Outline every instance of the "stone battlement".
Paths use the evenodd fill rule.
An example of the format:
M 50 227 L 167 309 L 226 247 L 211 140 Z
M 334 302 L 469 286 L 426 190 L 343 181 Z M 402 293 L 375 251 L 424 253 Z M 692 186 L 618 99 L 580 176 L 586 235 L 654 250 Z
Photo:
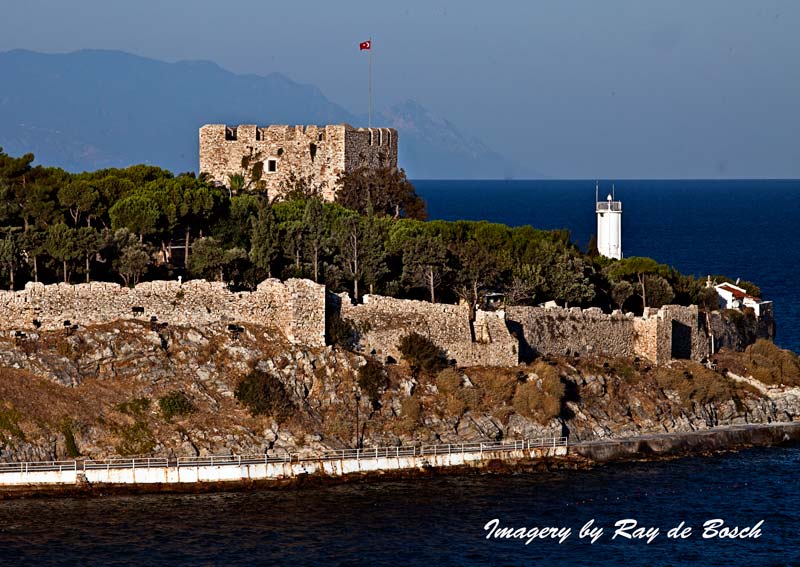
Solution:
M 22 291 L 0 291 L 0 321 L 3 328 L 23 331 L 63 329 L 65 321 L 81 325 L 101 324 L 116 320 L 135 319 L 149 321 L 151 317 L 170 324 L 200 326 L 218 322 L 227 322 L 233 324 L 256 324 L 270 327 L 280 332 L 291 342 L 316 347 L 325 346 L 325 288 L 308 280 L 292 279 L 282 282 L 276 279 L 268 279 L 261 283 L 254 292 L 230 292 L 223 283 L 194 280 L 181 284 L 175 281 L 157 281 L 141 283 L 134 288 L 123 287 L 115 283 L 95 282 L 75 285 L 28 283 Z
M 131 289 L 112 283 L 96 282 L 76 285 L 28 283 L 22 291 L 0 291 L 0 329 L 13 331 L 62 330 L 66 321 L 83 326 L 128 319 L 150 320 L 151 316 L 172 325 L 201 326 L 220 322 L 241 325 L 253 324 L 273 328 L 293 343 L 313 348 L 326 346 L 326 323 L 334 313 L 354 322 L 360 330 L 359 348 L 383 361 L 400 360 L 399 339 L 413 331 L 427 336 L 460 366 L 512 366 L 541 354 L 568 355 L 601 354 L 616 357 L 641 357 L 659 365 L 676 358 L 700 360 L 710 354 L 711 334 L 716 334 L 717 345 L 747 346 L 755 337 L 743 337 L 717 313 L 701 314 L 696 306 L 667 305 L 658 309 L 647 308 L 641 318 L 618 311 L 608 314 L 599 309 L 555 308 L 517 306 L 501 311 L 476 311 L 471 319 L 468 305 L 439 304 L 366 294 L 362 304 L 353 305 L 348 295 L 327 293 L 325 286 L 303 279 L 267 279 L 252 292 L 231 292 L 224 284 L 202 280 L 144 282 Z
M 272 197 L 280 197 L 290 172 L 299 177 L 312 177 L 315 184 L 323 184 L 323 198 L 333 201 L 339 175 L 362 167 L 397 166 L 397 130 L 389 128 L 355 128 L 347 124 L 319 126 L 313 125 L 302 126 L 272 125 L 261 127 L 253 124 L 234 126 L 222 124 L 207 124 L 199 129 L 199 148 L 200 172 L 208 174 L 213 181 L 229 187 L 231 175 L 242 175 L 248 188 L 267 192 Z

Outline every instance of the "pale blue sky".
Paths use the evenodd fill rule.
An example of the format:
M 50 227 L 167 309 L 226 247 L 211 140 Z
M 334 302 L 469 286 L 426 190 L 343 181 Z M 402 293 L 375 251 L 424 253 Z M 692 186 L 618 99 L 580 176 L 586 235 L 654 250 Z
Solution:
M 182 0 L 79 0 L 5 0 L 0 28 L 0 50 L 23 48 L 54 53 L 89 48 L 119 49 L 163 60 L 210 59 L 235 72 L 262 74 L 278 71 L 297 81 L 317 85 L 330 99 L 357 113 L 366 112 L 366 54 L 358 52 L 358 41 L 373 36 L 376 107 L 411 98 L 517 161 L 553 177 L 582 178 L 800 177 L 800 2 L 761 0 L 643 0 L 488 2 L 467 1 L 425 2 L 297 2 Z M 269 117 L 254 117 L 254 121 L 268 122 Z

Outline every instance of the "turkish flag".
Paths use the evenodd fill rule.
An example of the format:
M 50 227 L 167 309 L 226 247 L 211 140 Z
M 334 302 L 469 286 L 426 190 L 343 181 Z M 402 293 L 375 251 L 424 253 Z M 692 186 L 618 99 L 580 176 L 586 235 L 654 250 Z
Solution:
M 359 45 L 360 50 L 370 50 L 371 48 L 371 39 L 367 41 L 361 42 Z

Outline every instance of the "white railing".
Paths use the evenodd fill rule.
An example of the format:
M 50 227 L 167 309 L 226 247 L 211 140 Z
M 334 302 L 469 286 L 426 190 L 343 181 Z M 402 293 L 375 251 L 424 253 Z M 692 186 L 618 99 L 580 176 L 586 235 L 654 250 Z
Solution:
M 596 211 L 598 212 L 602 211 L 621 212 L 622 208 L 621 201 L 598 201 L 597 204 Z
M 354 459 L 358 460 L 399 457 L 430 456 L 473 453 L 506 452 L 543 448 L 567 446 L 567 437 L 553 437 L 528 440 L 503 442 L 447 444 L 330 450 L 313 453 L 287 453 L 281 456 L 257 455 L 220 455 L 193 457 L 180 457 L 176 459 L 158 458 L 128 458 L 101 460 L 84 460 L 0 463 L 0 476 L 4 473 L 21 473 L 47 471 L 73 471 L 127 469 L 140 469 L 182 467 L 227 466 L 292 462 L 324 461 Z

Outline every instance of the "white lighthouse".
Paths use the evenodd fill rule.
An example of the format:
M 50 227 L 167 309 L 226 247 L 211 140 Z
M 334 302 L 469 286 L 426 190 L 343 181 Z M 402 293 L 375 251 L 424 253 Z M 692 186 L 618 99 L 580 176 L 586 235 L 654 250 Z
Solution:
M 618 259 L 622 259 L 621 236 L 621 222 L 622 210 L 621 201 L 615 200 L 615 198 L 612 185 L 612 193 L 608 195 L 605 201 L 599 201 L 599 184 L 596 183 L 596 203 L 597 225 L 597 245 L 599 254 L 609 258 Z

